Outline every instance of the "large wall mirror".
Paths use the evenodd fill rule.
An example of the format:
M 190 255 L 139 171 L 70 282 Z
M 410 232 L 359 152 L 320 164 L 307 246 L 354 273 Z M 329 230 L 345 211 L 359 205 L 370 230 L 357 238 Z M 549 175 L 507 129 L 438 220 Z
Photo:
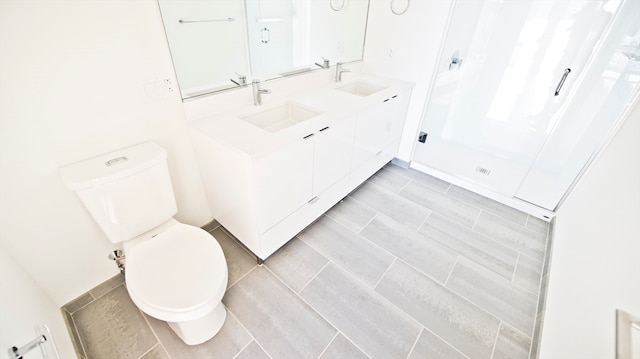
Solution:
M 331 64 L 361 60 L 363 55 L 369 0 L 158 0 L 175 70 L 183 99 L 191 98 L 210 93 L 240 87 L 244 81 L 249 84 L 252 79 L 266 80 L 321 68 L 324 59 L 329 59 Z

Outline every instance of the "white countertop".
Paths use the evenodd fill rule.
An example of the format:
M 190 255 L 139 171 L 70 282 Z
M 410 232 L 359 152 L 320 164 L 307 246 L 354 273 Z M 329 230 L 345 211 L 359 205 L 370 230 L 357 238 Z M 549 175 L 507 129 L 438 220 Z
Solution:
M 261 156 L 317 131 L 346 116 L 352 115 L 363 109 L 382 102 L 391 96 L 411 89 L 414 84 L 409 82 L 369 75 L 361 75 L 355 78 L 321 87 L 285 98 L 270 101 L 268 96 L 263 97 L 263 106 L 246 106 L 225 113 L 202 117 L 190 123 L 194 129 L 207 136 L 247 154 L 252 157 Z M 290 126 L 276 132 L 271 132 L 243 120 L 244 117 L 281 106 L 289 102 L 300 105 L 320 113 L 320 114 L 302 122 Z M 335 89 L 356 83 L 361 82 L 385 88 L 368 96 L 363 97 Z

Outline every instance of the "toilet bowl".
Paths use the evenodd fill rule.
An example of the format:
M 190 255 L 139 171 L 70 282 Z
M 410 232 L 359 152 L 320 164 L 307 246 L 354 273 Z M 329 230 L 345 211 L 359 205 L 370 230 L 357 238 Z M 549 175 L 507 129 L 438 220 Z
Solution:
M 60 173 L 67 187 L 74 191 L 110 241 L 114 243 L 122 243 L 126 260 L 125 281 L 128 292 L 135 305 L 146 314 L 166 322 L 186 344 L 195 345 L 210 339 L 220 330 L 226 318 L 226 310 L 221 302 L 227 285 L 228 275 L 227 264 L 222 249 L 214 237 L 200 228 L 181 223 L 173 218 L 177 211 L 173 190 L 166 161 L 166 151 L 156 143 L 147 142 L 68 165 L 60 168 Z
M 226 289 L 228 275 L 226 263 L 222 249 L 209 233 L 199 228 L 172 221 L 151 239 L 139 241 L 133 239 L 134 245 L 125 242 L 126 267 L 125 280 L 128 292 L 135 305 L 148 315 L 166 322 L 186 344 L 193 345 L 199 344 L 211 338 L 220 330 L 226 318 L 226 311 L 221 301 Z

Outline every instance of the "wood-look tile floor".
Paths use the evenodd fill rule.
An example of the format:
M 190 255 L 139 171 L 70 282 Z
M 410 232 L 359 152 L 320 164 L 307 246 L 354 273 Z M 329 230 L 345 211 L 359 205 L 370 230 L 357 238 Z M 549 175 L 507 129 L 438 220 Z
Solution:
M 86 358 L 470 358 L 535 358 L 536 336 L 546 273 L 543 267 L 548 246 L 548 223 L 422 173 L 389 164 L 268 259 L 262 267 L 220 226 L 209 231 L 223 247 L 229 268 L 229 287 L 223 301 L 228 311 L 227 319 L 220 333 L 204 344 L 193 346 L 184 345 L 166 324 L 140 312 L 130 300 L 121 276 L 116 276 L 65 306 L 63 310 L 80 356 Z

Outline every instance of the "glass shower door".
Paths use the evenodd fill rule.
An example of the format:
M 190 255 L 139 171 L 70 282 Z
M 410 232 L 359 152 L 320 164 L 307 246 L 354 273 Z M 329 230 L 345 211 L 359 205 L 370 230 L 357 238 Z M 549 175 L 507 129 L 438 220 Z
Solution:
M 572 94 L 576 82 L 581 76 L 598 43 L 618 9 L 620 2 L 583 0 L 553 2 L 549 1 L 523 0 L 509 1 L 487 0 L 474 2 L 459 2 L 455 6 L 424 118 L 422 131 L 429 133 L 425 143 L 416 144 L 412 161 L 473 183 L 510 197 L 515 194 L 548 137 L 560 119 Z

